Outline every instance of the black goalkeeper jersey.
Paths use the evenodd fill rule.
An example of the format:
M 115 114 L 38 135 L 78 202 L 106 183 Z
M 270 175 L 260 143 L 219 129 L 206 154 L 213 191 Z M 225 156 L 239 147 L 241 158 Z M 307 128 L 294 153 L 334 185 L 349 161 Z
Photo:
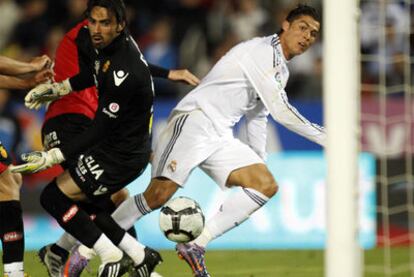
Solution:
M 89 87 L 95 83 L 98 89 L 98 107 L 91 127 L 65 145 L 61 149 L 65 157 L 72 157 L 92 148 L 96 156 L 113 165 L 133 168 L 137 165 L 142 163 L 142 159 L 148 159 L 151 148 L 150 135 L 151 131 L 153 102 L 154 94 L 152 80 L 148 66 L 135 42 L 127 35 L 123 33 L 116 38 L 110 45 L 99 51 L 93 66 L 93 75 L 90 67 L 71 78 L 70 82 L 74 91 Z

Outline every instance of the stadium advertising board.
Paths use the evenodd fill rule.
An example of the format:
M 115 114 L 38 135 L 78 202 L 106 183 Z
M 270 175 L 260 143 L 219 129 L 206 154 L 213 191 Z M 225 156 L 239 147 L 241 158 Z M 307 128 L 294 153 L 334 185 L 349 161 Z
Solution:
M 323 248 L 326 234 L 325 209 L 325 196 L 326 188 L 324 180 L 326 175 L 326 164 L 322 152 L 318 151 L 287 152 L 269 155 L 268 164 L 280 187 L 278 194 L 248 220 L 235 229 L 229 232 L 212 243 L 210 248 L 229 249 L 239 248 L 244 249 L 307 248 Z M 375 203 L 375 192 L 374 188 L 375 164 L 374 158 L 367 154 L 362 154 L 359 163 L 360 172 L 359 185 L 359 203 L 360 211 L 359 215 L 360 239 L 362 245 L 366 248 L 372 247 L 376 244 Z M 207 218 L 218 209 L 218 206 L 231 190 L 224 192 L 206 175 L 201 170 L 195 169 L 184 189 L 181 189 L 177 195 L 185 195 L 193 198 L 200 204 Z M 26 244 L 29 249 L 37 248 L 56 239 L 62 231 L 54 221 L 45 218 L 35 219 L 26 218 Z M 174 245 L 164 237 L 160 230 L 158 220 L 159 210 L 142 219 L 136 226 L 140 238 L 144 243 L 156 248 L 165 248 L 172 249 Z M 147 168 L 146 172 L 129 186 L 132 195 L 144 190 L 150 178 L 150 169 Z

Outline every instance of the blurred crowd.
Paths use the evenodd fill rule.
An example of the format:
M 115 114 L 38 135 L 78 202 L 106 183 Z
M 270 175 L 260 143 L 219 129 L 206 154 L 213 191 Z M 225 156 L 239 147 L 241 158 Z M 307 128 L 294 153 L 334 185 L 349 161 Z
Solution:
M 274 0 L 168 0 L 146 1 L 126 0 L 130 32 L 137 41 L 146 58 L 149 62 L 169 68 L 188 68 L 200 77 L 204 76 L 215 62 L 237 42 L 257 36 L 273 34 L 280 29 L 280 23 L 290 9 L 300 1 Z M 0 0 L 0 16 L 2 23 L 0 27 L 0 54 L 26 59 L 35 55 L 46 54 L 53 58 L 56 47 L 63 35 L 68 30 L 82 17 L 88 0 Z M 308 76 L 315 74 L 320 75 L 320 46 L 318 45 L 300 60 L 300 67 L 292 61 L 292 70 L 299 74 L 301 82 L 292 81 L 292 96 L 315 97 L 320 96 L 320 89 L 318 84 L 314 84 L 316 79 Z M 157 94 L 163 97 L 180 97 L 189 88 L 180 88 L 164 82 L 157 81 Z M 307 2 L 320 10 L 321 0 Z M 305 91 L 303 83 L 310 83 Z M 304 82 L 302 77 L 309 79 Z
M 148 1 L 126 0 L 130 33 L 135 38 L 148 61 L 167 68 L 187 68 L 201 78 L 205 75 L 214 63 L 236 43 L 253 37 L 274 34 L 280 30 L 280 24 L 285 17 L 288 10 L 300 3 L 306 3 L 315 7 L 322 13 L 322 0 L 301 1 L 297 0 L 162 0 Z M 362 91 L 364 95 L 372 96 L 378 94 L 379 90 L 378 84 L 390 86 L 397 96 L 405 93 L 399 85 L 404 83 L 414 70 L 406 66 L 412 51 L 410 44 L 410 33 L 412 5 L 405 1 L 375 1 L 361 0 L 361 12 L 360 25 L 361 29 Z M 46 54 L 53 58 L 56 47 L 66 31 L 82 18 L 88 0 L 0 0 L 0 54 L 23 60 L 27 60 L 36 55 Z M 22 99 L 26 92 L 17 92 L 0 91 L 0 138 L 8 148 L 18 153 L 27 149 L 40 148 L 39 131 L 30 130 L 31 126 L 40 127 L 43 115 L 26 110 L 21 105 Z M 303 55 L 289 62 L 291 76 L 286 90 L 291 100 L 320 101 L 322 93 L 322 37 L 312 48 Z M 162 80 L 156 80 L 156 93 L 158 97 L 175 100 L 180 98 L 189 90 L 188 86 L 171 84 Z M 29 134 L 24 145 L 17 146 L 16 139 L 21 137 L 21 126 Z

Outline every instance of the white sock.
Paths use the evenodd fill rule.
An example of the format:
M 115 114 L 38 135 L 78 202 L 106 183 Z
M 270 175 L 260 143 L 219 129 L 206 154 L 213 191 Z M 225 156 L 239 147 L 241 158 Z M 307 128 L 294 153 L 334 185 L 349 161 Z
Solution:
M 56 243 L 58 246 L 64 249 L 69 252 L 70 252 L 71 249 L 76 245 L 77 241 L 73 236 L 66 232 L 59 238 L 59 239 Z
M 121 204 L 111 215 L 114 220 L 125 230 L 129 230 L 133 226 L 136 221 L 144 215 L 149 213 L 152 211 L 149 207 L 143 195 L 144 194 L 139 194 L 132 197 L 130 197 Z
M 15 263 L 4 264 L 4 272 L 5 276 L 7 274 L 8 277 L 24 277 L 24 275 L 23 262 L 13 262 Z
M 78 249 L 79 253 L 88 260 L 91 260 L 95 255 L 96 257 L 96 252 L 92 249 L 87 247 L 84 245 L 80 245 Z
M 122 257 L 122 251 L 118 248 L 103 234 L 102 234 L 96 242 L 93 247 L 93 248 L 97 254 L 100 258 L 102 263 L 106 263 L 119 261 Z
M 221 206 L 218 212 L 213 217 L 209 219 L 201 235 L 192 242 L 200 246 L 205 247 L 212 240 L 220 236 L 226 232 L 239 225 L 247 219 L 254 212 L 265 204 L 269 199 L 268 197 L 253 189 L 249 188 L 239 188 L 236 192 L 229 196 Z
M 146 247 L 140 243 L 128 233 L 125 233 L 124 237 L 118 245 L 118 247 L 128 254 L 129 257 L 133 260 L 135 265 L 138 265 L 142 263 L 144 259 L 145 255 L 144 248 Z

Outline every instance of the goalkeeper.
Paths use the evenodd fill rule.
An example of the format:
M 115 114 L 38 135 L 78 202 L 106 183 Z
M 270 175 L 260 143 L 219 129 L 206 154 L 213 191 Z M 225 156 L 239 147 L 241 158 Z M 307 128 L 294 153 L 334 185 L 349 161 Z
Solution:
M 49 150 L 55 147 L 61 147 L 68 143 L 76 136 L 91 126 L 98 104 L 98 98 L 96 86 L 92 86 L 79 92 L 69 94 L 52 102 L 48 107 L 42 129 L 42 139 L 45 150 Z M 88 65 L 94 64 L 95 51 L 90 40 L 82 37 L 86 34 L 80 30 L 87 25 L 87 19 L 78 24 L 66 34 L 57 49 L 54 68 L 55 80 L 59 82 L 77 74 L 81 69 L 88 70 Z M 71 276 L 78 276 L 87 264 L 89 252 L 79 253 L 77 248 L 72 251 L 73 257 L 67 263 L 69 252 L 76 244 L 77 240 L 65 232 L 56 243 L 42 247 L 38 253 L 50 276 L 61 276 L 63 271 Z M 105 211 L 110 214 L 122 201 L 128 197 L 128 189 L 123 189 L 111 195 L 107 195 L 93 204 L 81 204 L 87 213 L 94 214 Z M 181 81 L 194 86 L 200 81 L 187 70 L 168 70 L 149 64 L 150 73 L 155 77 L 167 78 L 173 81 Z M 60 164 L 63 170 L 77 164 L 77 156 L 72 157 Z M 76 264 L 70 263 L 77 260 Z

